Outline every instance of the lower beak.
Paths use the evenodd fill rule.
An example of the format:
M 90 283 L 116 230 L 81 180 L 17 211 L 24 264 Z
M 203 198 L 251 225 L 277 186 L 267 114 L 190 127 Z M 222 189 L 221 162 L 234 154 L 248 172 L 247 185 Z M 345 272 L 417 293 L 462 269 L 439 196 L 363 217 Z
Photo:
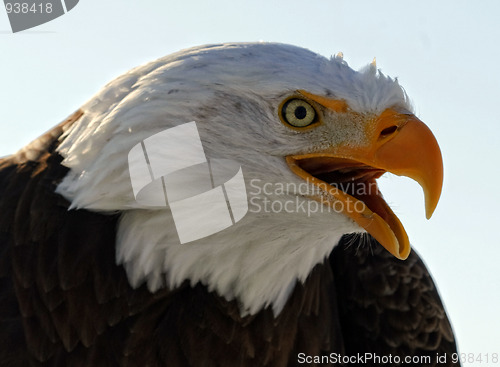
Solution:
M 411 178 L 418 182 L 424 190 L 426 215 L 429 219 L 436 208 L 441 192 L 443 177 L 443 170 L 441 153 L 435 137 L 426 125 L 413 115 L 399 113 L 392 109 L 388 109 L 370 123 L 366 130 L 369 143 L 362 146 L 345 145 L 331 148 L 321 152 L 287 156 L 286 160 L 292 171 L 321 190 L 323 194 L 311 197 L 348 216 L 363 228 L 394 256 L 400 259 L 406 259 L 410 252 L 410 243 L 403 225 L 384 200 L 376 183 L 376 179 L 386 172 Z

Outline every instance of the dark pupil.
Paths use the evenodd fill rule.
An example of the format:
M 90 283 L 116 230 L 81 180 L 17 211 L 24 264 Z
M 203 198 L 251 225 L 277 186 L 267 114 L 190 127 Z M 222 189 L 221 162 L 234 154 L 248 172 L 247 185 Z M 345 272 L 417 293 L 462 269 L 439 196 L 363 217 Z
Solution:
M 301 106 L 300 106 L 296 108 L 294 112 L 295 117 L 300 120 L 305 118 L 307 114 L 307 111 L 305 107 Z

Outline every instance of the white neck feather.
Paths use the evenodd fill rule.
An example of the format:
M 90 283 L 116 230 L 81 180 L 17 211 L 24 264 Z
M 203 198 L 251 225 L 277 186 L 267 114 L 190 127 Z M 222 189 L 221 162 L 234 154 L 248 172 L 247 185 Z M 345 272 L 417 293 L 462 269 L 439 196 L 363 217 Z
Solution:
M 164 286 L 174 289 L 188 279 L 192 285 L 200 282 L 228 300 L 236 299 L 240 304 L 242 315 L 253 314 L 266 307 L 271 307 L 276 315 L 281 311 L 297 281 L 304 282 L 314 266 L 324 261 L 344 233 L 360 232 L 359 227 L 342 215 L 331 213 L 311 212 L 309 217 L 304 212 L 254 213 L 250 212 L 239 222 L 223 231 L 192 243 L 180 244 L 170 210 L 154 211 L 137 209 L 123 213 L 119 224 L 117 246 L 117 262 L 125 266 L 131 285 L 136 287 L 147 281 L 148 288 L 153 292 Z M 259 204 L 264 209 L 259 197 L 249 211 L 257 211 Z M 297 198 L 307 204 L 309 200 Z M 270 199 L 277 203 L 278 198 Z M 295 200 L 289 197 L 285 200 Z

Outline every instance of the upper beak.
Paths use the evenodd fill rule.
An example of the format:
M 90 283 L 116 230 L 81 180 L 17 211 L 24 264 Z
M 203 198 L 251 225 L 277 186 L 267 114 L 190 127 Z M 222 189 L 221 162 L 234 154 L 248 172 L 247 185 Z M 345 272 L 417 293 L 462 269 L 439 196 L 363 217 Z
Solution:
M 443 169 L 441 153 L 435 137 L 426 125 L 412 114 L 401 113 L 389 108 L 379 116 L 368 123 L 365 132 L 367 144 L 356 146 L 349 144 L 330 148 L 321 152 L 287 156 L 286 160 L 292 171 L 329 194 L 330 199 L 318 196 L 314 198 L 341 211 L 361 226 L 392 254 L 399 259 L 406 259 L 410 252 L 409 240 L 402 224 L 384 200 L 378 189 L 375 180 L 386 172 L 411 178 L 418 182 L 424 190 L 426 215 L 429 219 L 436 208 L 441 193 L 443 178 Z M 342 188 L 347 182 L 363 186 L 366 190 L 362 193 Z

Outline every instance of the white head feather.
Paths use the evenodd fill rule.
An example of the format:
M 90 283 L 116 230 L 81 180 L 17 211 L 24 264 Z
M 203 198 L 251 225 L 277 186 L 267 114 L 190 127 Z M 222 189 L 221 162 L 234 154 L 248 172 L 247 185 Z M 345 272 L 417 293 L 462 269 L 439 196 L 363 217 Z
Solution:
M 277 111 L 283 99 L 299 90 L 346 100 L 351 108 L 362 114 L 378 114 L 388 107 L 400 106 L 410 110 L 408 99 L 397 81 L 383 75 L 372 64 L 359 72 L 352 70 L 341 56 L 328 59 L 304 49 L 288 45 L 267 43 L 213 45 L 189 49 L 160 59 L 134 69 L 111 82 L 81 108 L 85 114 L 66 133 L 58 151 L 64 158 L 63 164 L 71 169 L 56 191 L 71 201 L 71 207 L 112 213 L 121 212 L 116 248 L 117 262 L 125 267 L 131 284 L 135 287 L 146 282 L 152 293 L 165 285 L 174 288 L 187 279 L 193 284 L 200 282 L 227 299 L 238 299 L 242 314 L 254 313 L 269 305 L 277 315 L 283 308 L 296 282 L 305 280 L 313 267 L 325 259 L 344 233 L 364 231 L 344 215 L 321 210 L 307 214 L 300 210 L 293 212 L 264 212 L 263 198 L 283 204 L 291 200 L 300 207 L 311 202 L 303 196 L 292 192 L 255 193 L 265 184 L 293 183 L 303 185 L 303 181 L 291 172 L 283 159 L 288 154 L 309 152 L 347 140 L 361 139 L 351 122 L 335 119 L 305 135 L 289 129 L 280 122 Z M 195 120 L 208 158 L 228 158 L 241 163 L 250 197 L 257 196 L 256 202 L 242 220 L 226 230 L 191 243 L 180 244 L 169 208 L 145 208 L 137 203 L 132 190 L 127 159 L 129 151 L 144 139 L 166 129 Z

